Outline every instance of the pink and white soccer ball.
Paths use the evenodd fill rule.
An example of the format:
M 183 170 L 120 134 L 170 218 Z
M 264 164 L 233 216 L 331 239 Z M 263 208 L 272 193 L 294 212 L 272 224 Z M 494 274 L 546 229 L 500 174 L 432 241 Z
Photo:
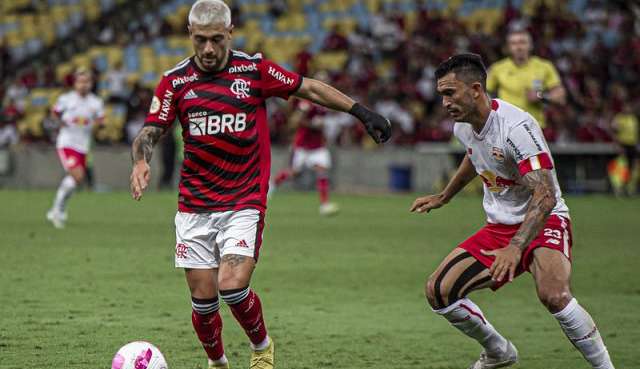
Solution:
M 164 357 L 158 348 L 149 342 L 143 341 L 136 341 L 127 344 L 120 348 L 113 359 L 111 369 L 168 369 L 168 366 Z

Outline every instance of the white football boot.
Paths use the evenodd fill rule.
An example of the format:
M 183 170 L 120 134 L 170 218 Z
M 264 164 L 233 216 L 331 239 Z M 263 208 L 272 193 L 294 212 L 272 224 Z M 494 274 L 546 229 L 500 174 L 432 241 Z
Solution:
M 470 369 L 492 369 L 505 367 L 510 366 L 518 362 L 518 353 L 516 348 L 509 340 L 506 351 L 501 357 L 497 357 L 489 356 L 484 349 L 481 354 L 479 359 L 468 368 Z
M 66 213 L 58 211 L 59 210 L 51 208 L 48 212 L 47 211 L 46 217 L 53 225 L 56 229 L 62 229 L 65 227 L 65 223 L 67 219 L 67 217 Z
M 337 214 L 340 210 L 338 205 L 334 203 L 328 202 L 327 203 L 321 204 L 319 208 L 319 214 L 323 216 L 329 216 Z

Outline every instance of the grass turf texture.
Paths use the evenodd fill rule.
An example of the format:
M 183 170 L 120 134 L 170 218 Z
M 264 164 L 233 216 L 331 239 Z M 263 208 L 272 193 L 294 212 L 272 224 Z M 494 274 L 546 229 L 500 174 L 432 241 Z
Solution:
M 483 224 L 480 197 L 458 198 L 446 207 L 428 215 L 416 215 L 406 212 L 415 196 L 335 196 L 344 211 L 335 218 L 318 217 L 316 194 L 277 193 L 269 208 L 263 251 L 252 285 L 262 299 L 271 336 L 275 339 L 277 368 L 466 368 L 478 355 L 480 348 L 427 309 L 422 290 L 426 277 L 453 247 Z M 150 193 L 138 204 L 125 193 L 102 194 L 80 193 L 71 200 L 67 229 L 55 230 L 43 219 L 53 194 L 48 192 L 0 192 L 0 199 L 4 209 L 0 215 L 0 250 L 3 256 L 0 271 L 0 368 L 108 368 L 116 349 L 130 340 L 150 340 L 164 352 L 171 369 L 205 368 L 204 354 L 191 327 L 189 297 L 182 271 L 173 269 L 175 193 Z M 640 201 L 599 197 L 569 198 L 575 236 L 573 288 L 578 299 L 594 316 L 618 368 L 640 368 L 638 356 L 640 289 L 637 284 L 640 249 L 637 245 Z M 526 274 L 497 293 L 482 291 L 471 295 L 495 326 L 520 348 L 520 368 L 589 368 L 576 350 L 567 342 L 555 321 L 537 301 L 530 275 Z M 224 343 L 233 368 L 246 368 L 249 354 L 247 340 L 223 303 Z

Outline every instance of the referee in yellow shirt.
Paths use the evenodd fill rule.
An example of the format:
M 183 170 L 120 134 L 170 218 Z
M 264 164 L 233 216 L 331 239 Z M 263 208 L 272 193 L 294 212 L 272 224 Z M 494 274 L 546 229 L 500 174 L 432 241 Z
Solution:
M 546 127 L 544 116 L 544 103 L 564 105 L 566 101 L 566 92 L 560 80 L 557 70 L 550 61 L 530 54 L 533 47 L 530 34 L 526 30 L 518 29 L 509 31 L 507 38 L 507 44 L 510 57 L 502 59 L 491 66 L 487 78 L 487 89 L 492 95 L 511 103 L 530 113 L 538 122 L 542 129 Z

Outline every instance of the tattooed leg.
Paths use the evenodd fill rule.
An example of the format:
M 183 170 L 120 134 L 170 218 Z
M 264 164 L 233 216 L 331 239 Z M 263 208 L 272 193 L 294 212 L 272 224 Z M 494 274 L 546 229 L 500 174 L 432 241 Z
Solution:
M 269 341 L 266 328 L 263 317 L 261 302 L 258 296 L 249 286 L 251 275 L 255 267 L 255 261 L 252 257 L 237 255 L 224 255 L 221 262 L 219 278 L 220 290 L 220 294 L 222 299 L 229 307 L 232 313 L 245 332 L 255 350 L 263 350 L 269 345 Z

